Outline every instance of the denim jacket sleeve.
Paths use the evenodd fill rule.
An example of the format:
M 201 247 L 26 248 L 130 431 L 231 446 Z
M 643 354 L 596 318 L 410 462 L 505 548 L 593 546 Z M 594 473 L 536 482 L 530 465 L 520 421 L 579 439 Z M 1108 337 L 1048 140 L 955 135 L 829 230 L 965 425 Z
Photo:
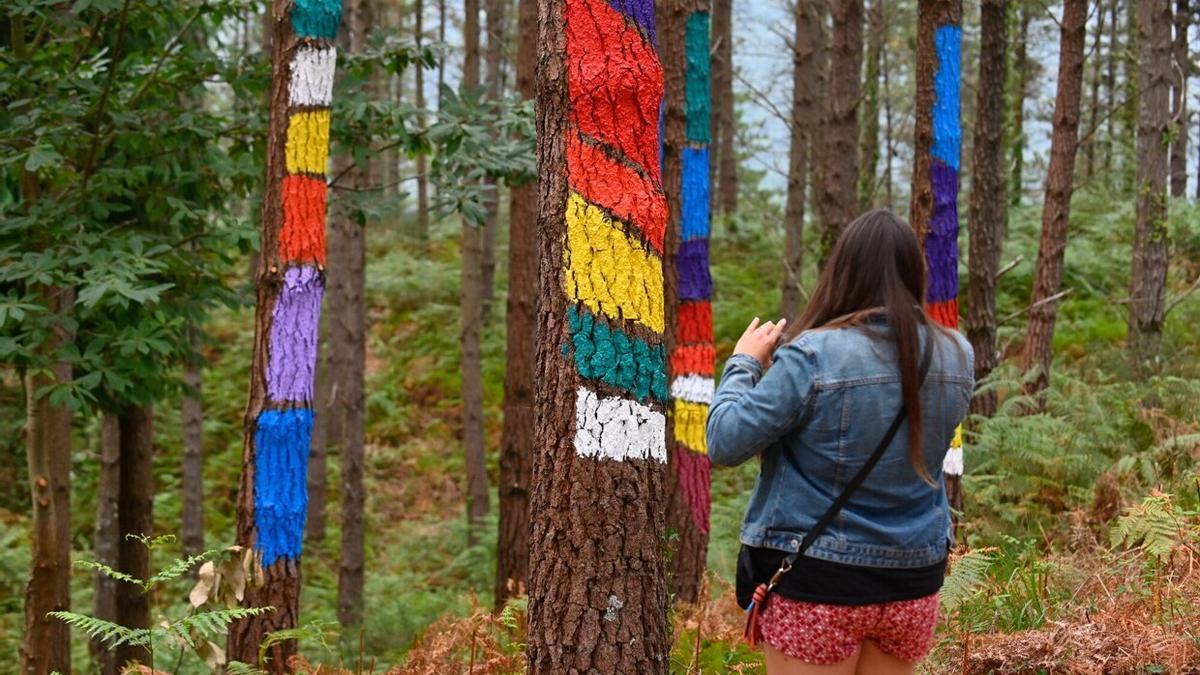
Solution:
M 763 377 L 761 364 L 755 358 L 737 353 L 728 360 L 707 421 L 707 447 L 710 460 L 716 465 L 733 466 L 746 462 L 788 431 L 811 403 L 817 372 L 815 357 L 795 340 L 779 348 L 774 357 L 772 366 Z

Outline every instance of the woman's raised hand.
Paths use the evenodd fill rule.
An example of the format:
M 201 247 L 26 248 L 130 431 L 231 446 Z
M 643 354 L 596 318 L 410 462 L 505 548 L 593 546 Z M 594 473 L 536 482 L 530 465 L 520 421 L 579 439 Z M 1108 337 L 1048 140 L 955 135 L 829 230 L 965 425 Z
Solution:
M 751 356 L 764 366 L 768 364 L 781 339 L 787 320 L 781 318 L 778 323 L 768 322 L 760 324 L 760 319 L 755 317 L 736 344 L 733 353 Z

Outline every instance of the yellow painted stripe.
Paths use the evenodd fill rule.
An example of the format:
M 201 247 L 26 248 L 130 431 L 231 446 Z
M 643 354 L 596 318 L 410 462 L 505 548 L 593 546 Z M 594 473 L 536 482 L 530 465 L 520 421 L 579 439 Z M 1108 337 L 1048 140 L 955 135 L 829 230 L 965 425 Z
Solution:
M 571 192 L 566 209 L 567 245 L 564 252 L 565 290 L 569 299 L 583 303 L 594 312 L 618 320 L 623 319 L 635 321 L 659 333 L 664 332 L 663 268 L 661 260 L 641 242 L 629 237 L 611 217 L 576 193 Z
M 322 174 L 326 173 L 329 148 L 330 111 L 300 112 L 292 115 L 289 120 L 286 143 L 286 169 L 289 174 L 305 173 Z
M 963 441 L 963 432 L 961 424 L 956 428 L 954 436 L 951 442 L 950 447 L 955 448 L 961 448 Z
M 707 453 L 706 438 L 706 422 L 709 406 L 704 404 L 690 402 L 677 399 L 674 402 L 673 414 L 674 432 L 675 440 L 691 450 L 703 454 Z

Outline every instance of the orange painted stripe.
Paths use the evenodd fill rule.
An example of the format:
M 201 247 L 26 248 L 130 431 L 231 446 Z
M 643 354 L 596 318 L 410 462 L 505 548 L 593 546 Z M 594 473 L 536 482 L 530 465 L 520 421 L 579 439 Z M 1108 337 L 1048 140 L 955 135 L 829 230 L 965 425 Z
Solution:
M 658 252 L 662 253 L 667 216 L 667 206 L 664 193 L 635 169 L 614 159 L 602 150 L 585 142 L 575 133 L 569 133 L 566 155 L 569 185 L 587 200 L 606 209 L 621 220 L 634 225 Z
M 693 374 L 714 376 L 716 354 L 713 345 L 703 344 L 679 347 L 674 350 L 671 356 L 672 375 Z
M 326 261 L 325 225 L 326 221 L 326 185 L 324 180 L 301 175 L 290 175 L 283 178 L 281 187 L 283 210 L 283 222 L 280 233 L 279 250 L 280 258 L 285 262 L 314 263 L 324 265 Z

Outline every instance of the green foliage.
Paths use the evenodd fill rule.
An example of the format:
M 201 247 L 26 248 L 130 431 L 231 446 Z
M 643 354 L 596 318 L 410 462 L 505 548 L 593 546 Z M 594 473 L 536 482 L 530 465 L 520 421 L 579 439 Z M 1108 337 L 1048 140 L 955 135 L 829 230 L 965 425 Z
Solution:
M 940 593 L 940 604 L 943 615 L 952 616 L 969 597 L 978 592 L 987 579 L 987 572 L 995 560 L 992 550 L 986 549 L 977 549 L 955 559 L 949 574 L 946 578 Z
M 1175 548 L 1185 542 L 1185 524 L 1194 513 L 1188 513 L 1175 503 L 1172 494 L 1155 493 L 1145 497 L 1141 502 L 1128 508 L 1113 524 L 1110 531 L 1110 539 L 1113 547 L 1138 548 L 1161 565 L 1168 562 Z

